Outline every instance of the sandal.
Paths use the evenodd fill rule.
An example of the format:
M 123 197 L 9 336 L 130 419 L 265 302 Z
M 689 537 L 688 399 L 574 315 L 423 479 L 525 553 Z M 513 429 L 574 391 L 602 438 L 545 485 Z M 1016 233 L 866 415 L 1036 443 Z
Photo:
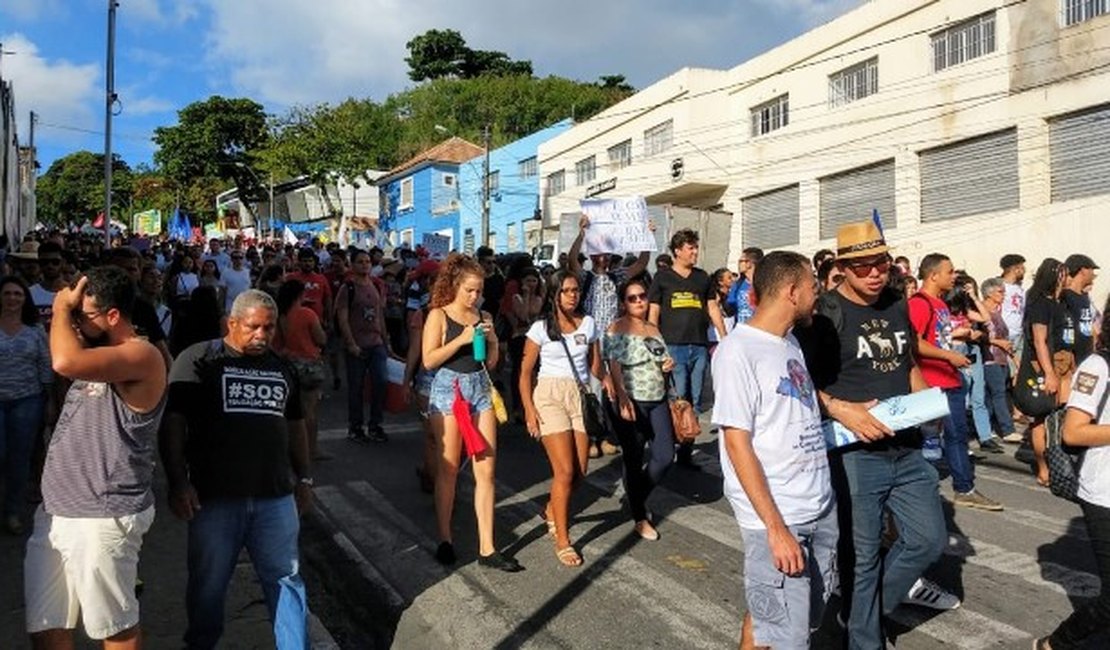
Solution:
M 556 525 L 554 519 L 549 516 L 547 509 L 539 515 L 544 521 L 546 525 L 547 529 L 548 535 L 555 539 L 557 534 L 557 530 Z
M 577 567 L 583 565 L 583 560 L 572 544 L 564 548 L 556 550 L 556 555 L 558 559 L 564 566 L 571 567 Z

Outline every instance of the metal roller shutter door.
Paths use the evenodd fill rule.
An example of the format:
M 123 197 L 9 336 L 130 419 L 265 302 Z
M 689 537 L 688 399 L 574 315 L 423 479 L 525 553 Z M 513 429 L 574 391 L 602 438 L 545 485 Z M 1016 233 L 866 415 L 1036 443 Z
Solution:
M 1054 119 L 1049 122 L 1050 134 L 1050 157 L 1051 201 L 1056 202 L 1103 194 L 1110 194 L 1110 105 L 1104 105 L 1092 109 Z
M 884 228 L 896 228 L 895 187 L 895 165 L 892 159 L 820 179 L 820 239 L 835 238 L 837 229 L 843 224 L 855 221 L 870 220 L 874 209 L 879 212 Z
M 921 181 L 921 218 L 924 223 L 941 221 L 971 215 L 1015 208 L 1019 207 L 1019 173 L 1016 129 L 1012 128 L 921 152 L 920 157 Z
M 755 246 L 766 250 L 799 245 L 800 200 L 799 185 L 795 185 L 742 199 L 742 225 L 743 246 L 748 247 Z

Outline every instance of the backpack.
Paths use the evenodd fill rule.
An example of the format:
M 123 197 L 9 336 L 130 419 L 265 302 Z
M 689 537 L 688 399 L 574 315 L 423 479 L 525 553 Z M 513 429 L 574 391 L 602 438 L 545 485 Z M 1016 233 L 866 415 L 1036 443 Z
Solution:
M 933 341 L 928 341 L 929 333 L 934 331 L 937 313 L 931 301 L 919 291 L 907 299 L 907 308 L 909 300 L 916 298 L 924 301 L 929 310 L 929 316 L 922 334 L 925 334 L 925 340 L 929 342 L 934 346 L 939 347 L 939 340 Z
M 1045 461 L 1048 467 L 1050 491 L 1056 496 L 1076 503 L 1080 501 L 1078 494 L 1080 474 L 1087 447 L 1068 445 L 1063 441 L 1062 434 L 1066 408 L 1059 408 L 1048 415 L 1045 421 L 1047 443 L 1045 453 Z M 1093 419 L 1097 423 L 1101 417 L 1110 396 L 1110 381 L 1108 381 Z M 1109 366 L 1110 362 L 1104 355 L 1100 355 Z

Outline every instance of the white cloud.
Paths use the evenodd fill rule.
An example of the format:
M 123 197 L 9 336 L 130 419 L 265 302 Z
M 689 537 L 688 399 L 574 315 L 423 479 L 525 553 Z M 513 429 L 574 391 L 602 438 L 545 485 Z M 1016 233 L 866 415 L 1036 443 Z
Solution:
M 179 0 L 168 2 L 164 0 L 127 0 L 125 8 L 121 6 L 116 18 L 126 20 L 133 17 L 142 23 L 149 23 L 158 26 L 168 26 L 179 25 L 197 16 L 197 8 L 192 2 Z
M 357 3 L 346 0 L 206 0 L 213 21 L 207 36 L 207 60 L 216 77 L 210 84 L 217 89 L 229 81 L 236 92 L 256 97 L 273 107 L 341 100 L 349 95 L 379 98 L 408 86 L 405 43 L 413 36 L 432 28 L 460 30 L 471 48 L 506 51 L 514 59 L 532 59 L 537 75 L 555 74 L 593 81 L 601 74 L 623 74 L 641 88 L 685 66 L 728 68 L 858 4 L 862 0 L 760 0 L 742 3 L 729 0 L 707 0 L 697 3 L 674 3 L 667 0 L 563 0 L 557 3 L 507 2 L 500 0 L 363 0 Z
M 99 64 L 77 64 L 64 60 L 50 60 L 40 55 L 38 47 L 21 33 L 0 36 L 5 49 L 11 49 L 18 54 L 3 57 L 3 71 L 5 78 L 12 82 L 19 118 L 18 128 L 22 138 L 27 136 L 29 110 L 37 112 L 43 125 L 59 125 L 68 129 L 50 128 L 39 132 L 42 140 L 73 141 L 83 136 L 73 129 L 97 129 L 96 116 L 92 108 L 104 96 L 96 84 L 102 78 Z

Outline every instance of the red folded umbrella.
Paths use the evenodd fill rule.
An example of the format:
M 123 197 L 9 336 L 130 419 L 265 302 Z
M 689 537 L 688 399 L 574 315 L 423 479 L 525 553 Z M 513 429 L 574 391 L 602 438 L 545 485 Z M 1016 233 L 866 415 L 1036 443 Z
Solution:
M 455 397 L 452 407 L 452 412 L 456 419 L 457 424 L 467 455 L 472 457 L 483 453 L 488 450 L 488 445 L 480 433 L 476 428 L 471 417 L 471 411 L 470 404 L 464 399 L 457 378 L 454 384 Z

